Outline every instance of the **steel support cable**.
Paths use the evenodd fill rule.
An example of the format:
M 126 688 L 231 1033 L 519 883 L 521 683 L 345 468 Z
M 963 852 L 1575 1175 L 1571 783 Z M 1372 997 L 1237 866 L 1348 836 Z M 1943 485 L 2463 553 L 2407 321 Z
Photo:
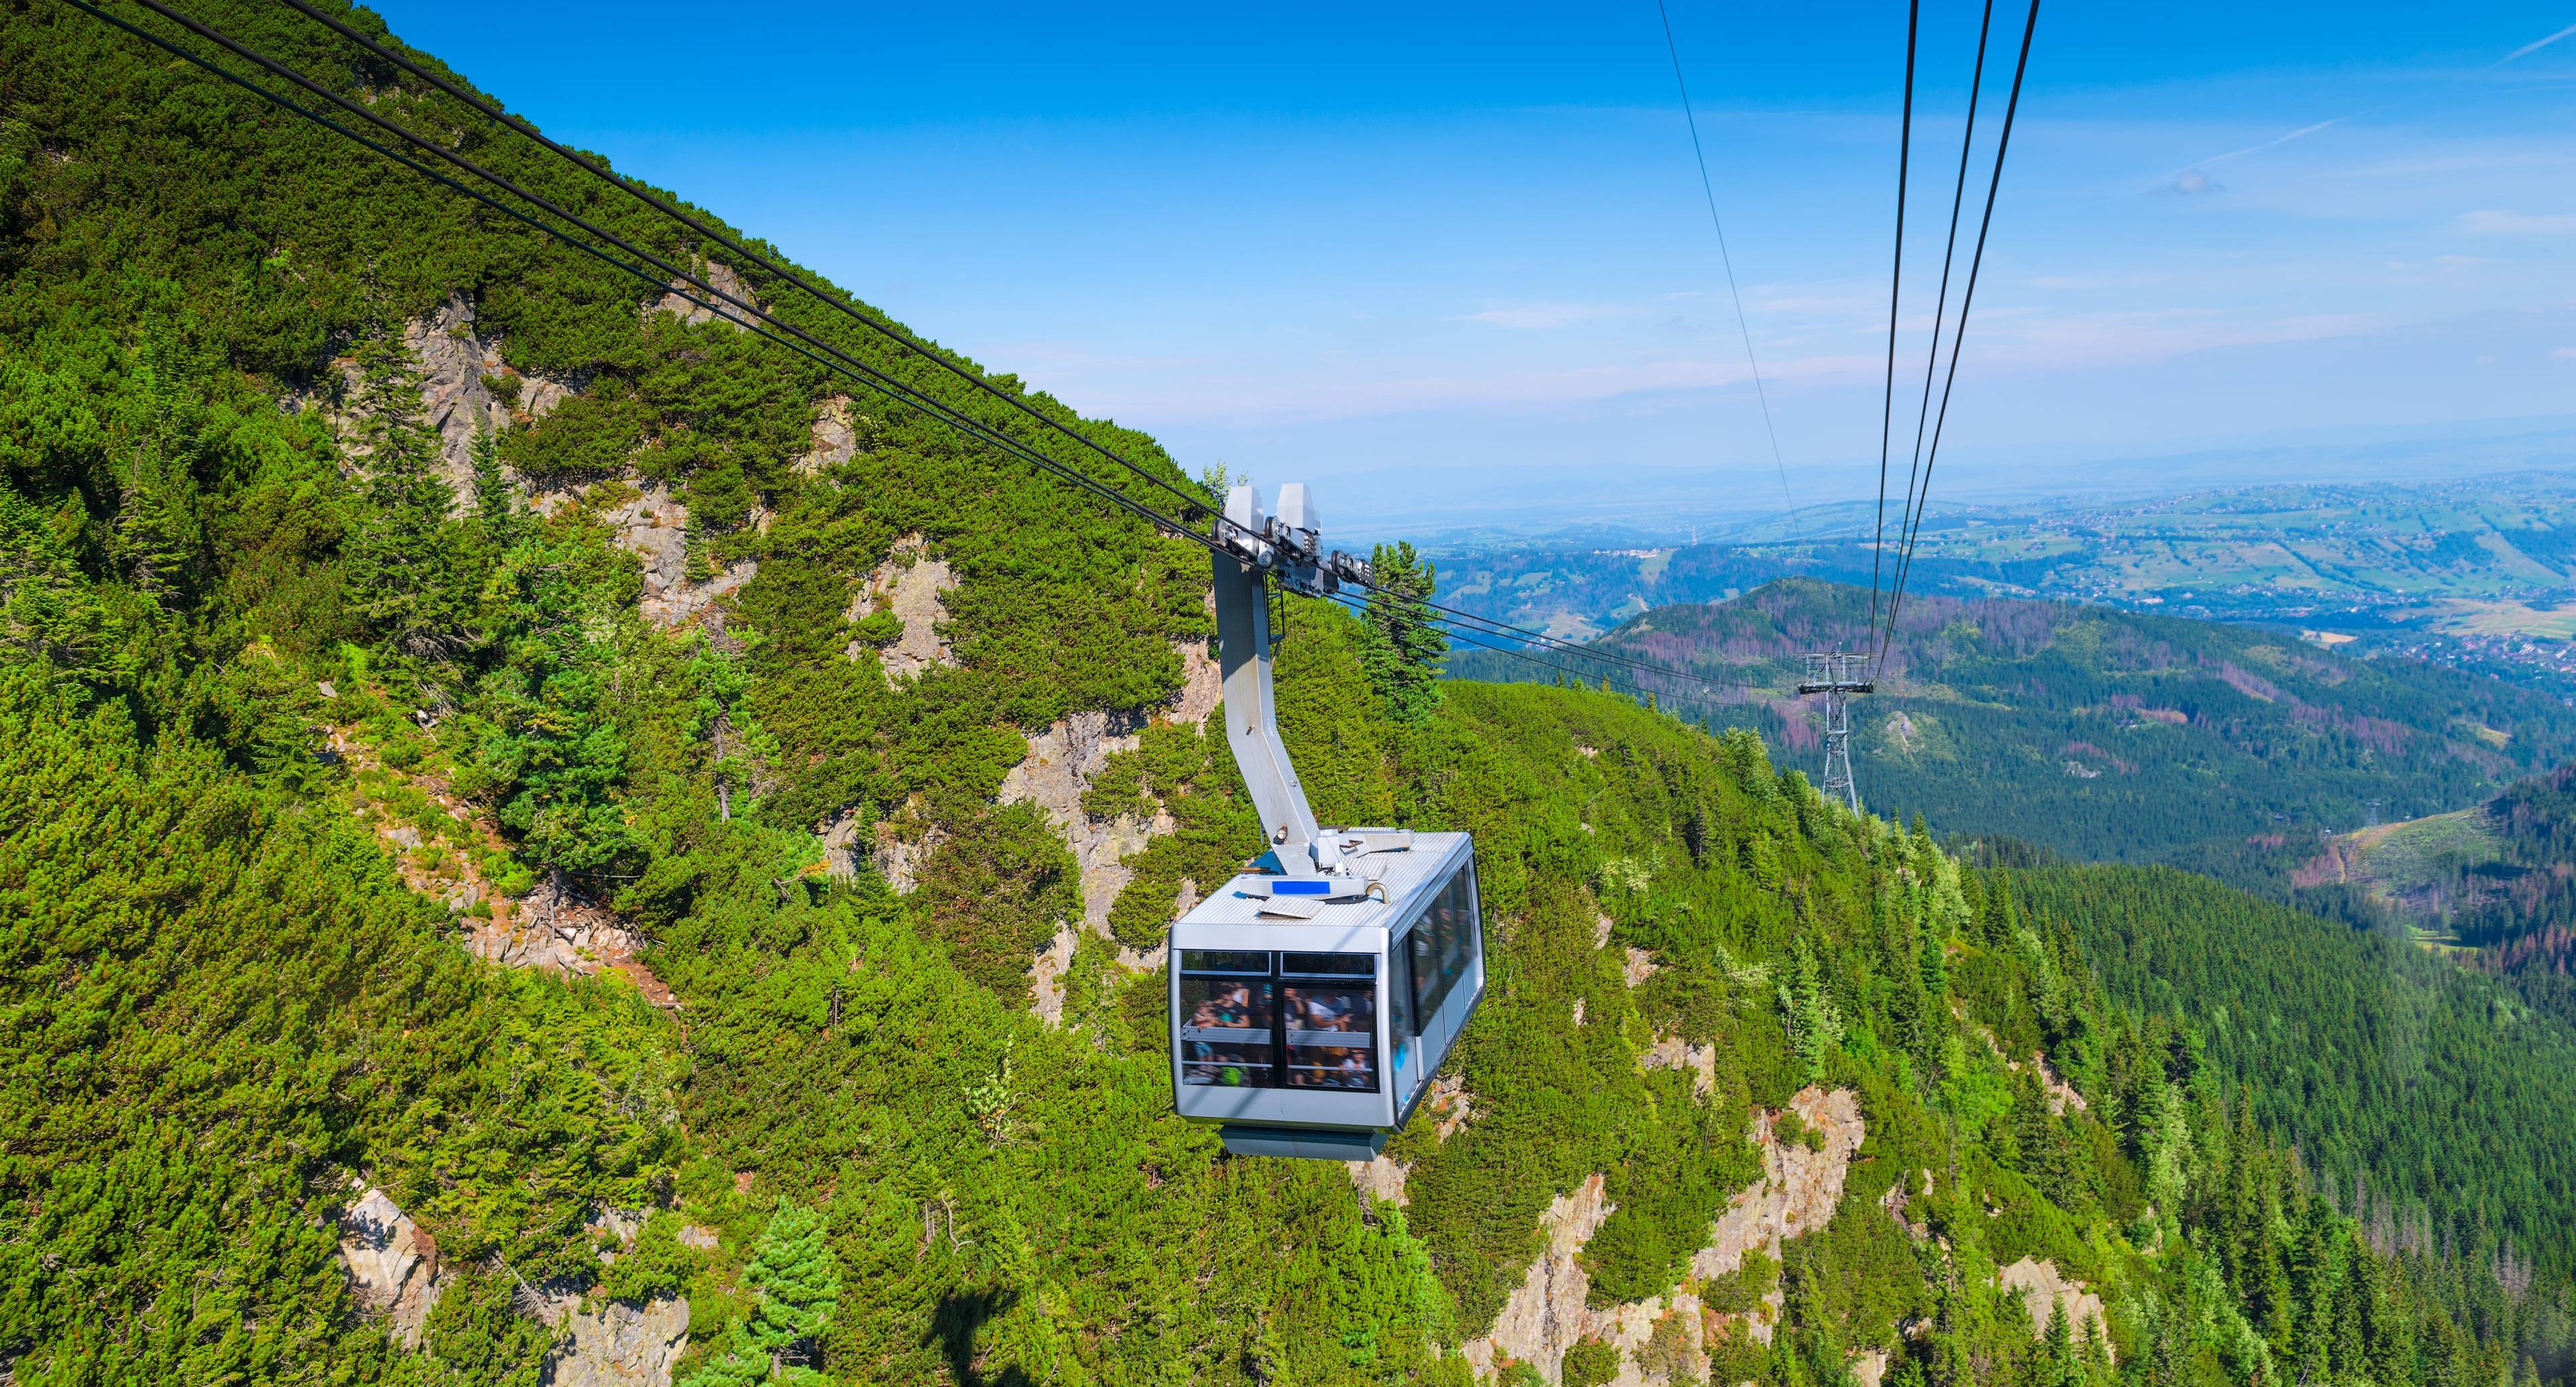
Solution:
M 742 327 L 822 367 L 912 405 L 955 430 L 1072 483 L 1153 526 L 1221 554 L 1234 555 L 1229 547 L 1024 444 L 834 349 L 748 303 L 720 291 L 606 232 L 601 235 L 759 320 L 742 322 Z M 721 317 L 726 311 L 708 298 L 669 285 L 646 270 L 413 159 L 179 45 L 132 24 L 84 0 L 66 2 L 295 114 L 618 270 Z M 1438 608 L 1449 616 L 1501 628 L 1482 632 L 1663 677 L 1715 685 L 1725 682 L 1614 655 L 1453 609 Z M 155 0 L 137 2 L 254 63 L 348 109 L 352 104 L 218 31 L 165 8 Z M 538 198 L 360 107 L 353 112 L 491 183 L 515 193 L 589 230 L 589 224 Z M 780 336 L 771 326 L 799 333 L 812 347 Z M 817 354 L 817 346 L 839 361 Z
M 1924 456 L 1924 426 L 1928 417 L 1942 328 L 1945 319 L 1947 286 L 1952 270 L 1959 218 L 1963 205 L 1964 182 L 1971 158 L 1974 126 L 1990 29 L 1993 0 L 1985 0 L 1954 192 L 1954 204 L 1945 241 L 1945 255 L 1939 290 L 1936 296 L 1936 318 L 1927 357 L 1925 377 L 1918 412 L 1918 430 L 1909 467 L 1905 507 L 1901 514 L 1901 549 L 1910 553 L 1910 534 L 1920 526 L 1920 514 L 1916 507 L 1916 481 Z
M 1230 552 L 1221 543 L 1026 445 L 785 323 L 609 233 L 599 232 L 608 241 L 726 301 L 735 314 L 685 289 L 676 288 L 644 270 L 384 146 L 192 52 L 117 18 L 84 0 L 66 0 L 73 5 L 489 207 L 646 283 L 674 294 L 718 316 L 752 315 L 760 322 L 737 319 L 747 329 L 826 368 L 923 410 L 936 420 L 1093 493 L 1153 525 L 1218 552 Z M 211 28 L 151 0 L 136 0 L 145 7 L 483 179 L 594 232 L 591 224 L 349 101 Z M 837 360 L 778 335 L 770 326 L 789 330 Z
M 1529 654 L 1525 651 L 1483 642 L 1466 633 L 1452 629 L 1443 633 L 1469 646 L 1556 670 L 1580 680 L 1610 679 L 1632 693 L 1646 693 L 1645 689 L 1630 680 L 1598 671 L 1589 673 L 1573 667 Z M 1356 614 L 1365 614 L 1365 602 L 1336 592 L 1330 598 Z
M 163 5 L 159 0 L 136 1 L 280 76 L 468 172 L 488 184 L 504 190 L 725 301 L 739 313 L 757 317 L 761 322 L 793 332 L 812 346 L 839 358 L 839 365 L 746 322 L 764 337 L 845 376 L 860 371 L 875 387 L 922 409 L 946 424 L 1098 493 L 1158 527 L 1186 536 L 1216 552 L 1231 553 L 1225 546 L 1108 488 L 957 410 L 920 393 L 743 299 L 730 294 L 537 195 L 343 97 L 213 29 Z M 432 171 L 422 170 L 439 181 L 589 253 L 657 288 L 669 288 L 663 282 L 580 241 Z M 1449 608 L 1438 608 L 1449 615 L 1494 626 L 1496 635 L 1507 635 L 1551 648 L 1574 650 L 1585 648 L 1538 633 Z M 1708 682 L 1686 672 L 1586 650 L 1585 656 L 1664 677 Z M 412 163 L 332 122 L 325 124 L 407 164 Z M 721 316 L 725 312 L 706 299 L 678 290 L 681 297 Z M 1205 506 L 1199 498 L 1174 493 L 1193 507 Z
M 1528 642 L 1586 652 L 1588 657 L 1606 659 L 1632 666 L 1646 672 L 1682 678 L 1699 678 L 1678 671 L 1625 657 L 1593 653 L 1594 647 L 1564 640 L 1534 629 L 1450 607 L 1425 599 L 1422 604 L 1431 610 L 1451 617 L 1475 622 L 1490 629 L 1489 633 Z M 1358 585 L 1374 591 L 1384 591 L 1375 582 L 1363 581 Z M 1734 687 L 1747 688 L 1751 686 L 1735 680 Z M 1703 681 L 1723 684 L 1728 681 Z
M 918 353 L 952 375 L 1081 446 L 1122 467 L 1191 506 L 1205 506 L 1207 502 L 1114 451 L 1078 429 L 1037 409 L 1023 398 L 1006 391 L 898 325 L 862 310 L 841 296 L 828 292 L 674 204 L 644 189 L 595 160 L 544 135 L 531 124 L 303 0 L 283 0 L 290 7 L 554 153 L 872 331 Z
M 1570 641 L 1528 628 L 1425 601 L 1424 606 L 1454 621 L 1474 622 L 1481 633 L 1553 650 L 1561 651 L 1663 677 L 1691 680 L 1717 686 L 1752 687 L 1742 681 L 1716 680 L 1629 657 L 1602 651 L 1590 644 Z M 1373 582 L 1362 582 L 1357 585 L 1373 591 L 1387 591 Z
M 682 268 L 497 173 L 406 128 L 158 0 L 134 0 L 138 4 L 455 167 L 605 241 L 632 256 L 732 306 L 732 314 L 702 299 L 694 300 L 712 312 L 748 324 L 750 317 L 791 334 L 866 376 L 881 389 L 940 413 L 947 421 L 1034 463 L 1045 456 L 951 406 L 934 403 L 906 384 L 749 301 L 718 288 L 690 270 Z M 1084 476 L 1053 458 L 1042 464 L 1066 476 Z M 1085 485 L 1104 494 L 1116 494 L 1088 477 Z M 1190 534 L 1212 548 L 1220 547 L 1214 539 Z M 1187 498 L 1192 507 L 1206 508 L 1204 499 Z M 1142 515 L 1152 515 L 1150 508 L 1134 507 Z M 1180 530 L 1179 523 L 1166 520 L 1165 524 Z
M 1797 510 L 1767 401 L 1767 391 L 1762 378 L 1724 235 L 1702 146 L 1665 0 L 1656 0 L 1690 134 L 1695 160 L 1721 255 L 1721 261 L 1736 314 L 1760 408 L 1786 502 L 1793 517 Z
M 1995 159 L 1967 284 L 1963 292 L 1961 316 L 1953 332 L 1952 351 L 1924 470 L 1923 492 L 1926 499 L 1937 454 L 1979 273 L 2030 54 L 2040 0 L 2031 0 Z M 1921 508 L 1918 502 L 1914 539 L 1909 541 L 1901 557 L 1885 631 L 1878 649 L 1882 664 L 1896 626 L 1897 612 L 1910 574 L 1915 541 L 1919 541 Z
M 1900 162 L 1892 259 L 1890 308 L 1882 418 L 1882 453 L 1876 512 L 1876 527 L 1872 543 L 1873 577 L 1868 631 L 1876 629 L 1884 535 L 1884 506 L 1892 429 L 1893 378 L 1901 287 L 1903 234 L 1910 160 L 1910 138 L 1919 30 L 1919 0 L 1910 0 L 1900 139 Z
M 1441 623 L 1452 634 L 1467 632 L 1513 642 L 1571 658 L 1592 661 L 1638 674 L 1748 692 L 1758 687 L 1747 680 L 1715 678 L 1606 652 L 1594 645 L 1574 642 L 1426 602 L 1433 611 L 1446 615 Z M 1519 654 L 1517 650 L 1470 641 L 1474 646 L 1506 654 Z M 1334 595 L 1355 611 L 1365 611 L 1365 604 Z M 1356 585 L 1371 591 L 1386 591 L 1372 583 Z M 1464 620 L 1483 624 L 1461 628 L 1457 623 Z M 1563 668 L 1548 661 L 1535 662 Z

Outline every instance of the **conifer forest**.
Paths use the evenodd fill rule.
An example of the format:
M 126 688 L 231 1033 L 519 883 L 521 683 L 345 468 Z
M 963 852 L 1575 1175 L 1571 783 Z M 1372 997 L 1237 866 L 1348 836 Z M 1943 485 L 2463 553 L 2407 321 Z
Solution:
M 564 212 L 518 219 L 209 71 L 254 77 L 344 125 L 362 120 L 144 5 L 0 0 L 0 1384 L 399 1384 L 403 1387 L 1365 1383 L 2527 1387 L 2576 1375 L 2576 1010 L 2521 980 L 2170 868 L 1962 857 L 1939 818 L 1855 816 L 1764 733 L 1588 681 L 1443 679 L 1433 563 L 1383 546 L 1367 602 L 1282 598 L 1278 720 L 1320 820 L 1473 833 L 1487 958 L 1486 996 L 1421 1108 L 1369 1163 L 1239 1157 L 1174 1113 L 1165 931 L 1265 846 L 1217 711 L 1208 554 L 1103 497 L 1217 509 L 1229 478 L 921 339 L 888 336 L 717 242 L 276 0 L 190 0 L 185 15 Z M 2557 839 L 2534 835 L 2526 864 L 2550 949 L 2567 912 Z M 462 87 L 362 9 L 315 9 Z

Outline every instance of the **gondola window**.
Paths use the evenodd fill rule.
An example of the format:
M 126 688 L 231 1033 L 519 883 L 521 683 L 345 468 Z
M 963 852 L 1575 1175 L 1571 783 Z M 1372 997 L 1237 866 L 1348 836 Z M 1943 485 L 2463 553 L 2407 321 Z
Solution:
M 1378 1090 L 1376 959 L 1371 955 L 1185 950 L 1181 958 L 1182 1082 L 1193 1086 L 1278 1087 L 1374 1092 Z
M 1375 957 L 1361 954 L 1290 954 L 1282 954 L 1283 1029 L 1288 1046 L 1287 1087 L 1377 1092 Z
M 1409 933 L 1407 947 L 1414 1016 L 1426 1020 L 1437 1011 L 1466 973 L 1479 944 L 1474 909 L 1472 872 L 1461 872 L 1452 878 Z
M 1181 1003 L 1183 1013 L 1184 1081 L 1195 1086 L 1269 1087 L 1276 1086 L 1278 1025 L 1276 983 L 1271 977 L 1271 955 L 1265 952 L 1223 951 L 1186 951 L 1182 958 Z

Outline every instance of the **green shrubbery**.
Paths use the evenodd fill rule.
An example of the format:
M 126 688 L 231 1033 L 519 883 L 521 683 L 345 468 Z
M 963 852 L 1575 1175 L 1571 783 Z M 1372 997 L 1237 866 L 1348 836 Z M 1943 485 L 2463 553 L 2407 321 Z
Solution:
M 1921 831 L 1851 818 L 1739 731 L 1716 736 L 1592 690 L 1451 684 L 1431 703 L 1399 630 L 1298 601 L 1279 669 L 1283 727 L 1321 818 L 1475 832 L 1489 951 L 1488 994 L 1453 1063 L 1467 1118 L 1444 1141 L 1427 1113 L 1395 1140 L 1408 1206 L 1363 1199 L 1337 1167 L 1224 1158 L 1212 1134 L 1171 1118 L 1160 974 L 1130 975 L 1107 939 L 1079 938 L 1052 1027 L 1026 1009 L 1029 959 L 1081 907 L 1065 843 L 1034 807 L 996 804 L 1005 776 L 1053 722 L 1090 711 L 1140 729 L 1085 796 L 1092 815 L 1168 821 L 1110 912 L 1117 942 L 1150 948 L 1185 890 L 1211 890 L 1260 845 L 1222 738 L 1161 715 L 1208 628 L 1204 556 L 894 406 L 871 401 L 854 458 L 799 471 L 821 379 L 732 327 L 640 315 L 637 289 L 146 54 L 71 11 L 33 9 L 0 32 L 14 108 L 0 145 L 0 1016 L 0 1356 L 20 1380 L 530 1382 L 553 1336 L 512 1309 L 520 1279 L 619 1301 L 688 1295 L 694 1380 L 1466 1383 L 1460 1352 L 1527 1274 L 1548 1202 L 1600 1174 L 1615 1208 L 1582 1255 L 1603 1301 L 1676 1291 L 1713 1215 L 1762 1173 L 1752 1132 L 1808 1084 L 1854 1091 L 1868 1133 L 1827 1226 L 1701 1290 L 1726 1315 L 1779 1313 L 1767 1344 L 1740 1318 L 1713 1324 L 1714 1380 L 1837 1381 L 1866 1349 L 1901 1383 L 2100 1381 L 2080 1328 L 2035 1324 L 1993 1273 L 2025 1255 L 2085 1279 L 2115 1307 L 2107 1332 L 2143 1380 L 2460 1381 L 2565 1359 L 2562 1283 L 2507 1294 L 2519 1254 L 2476 1231 L 2476 1212 L 2546 1208 L 2558 1125 L 2536 1101 L 2443 1115 L 2494 1173 L 2437 1238 L 2383 1239 L 2324 1200 L 2297 1149 L 2366 1155 L 2305 1077 L 2330 1063 L 2208 976 L 2160 992 L 2123 944 L 2208 901 L 2076 895 L 2061 879 L 1964 872 Z M 351 813 L 361 796 L 516 891 L 543 882 L 615 908 L 682 1009 L 660 1012 L 618 975 L 572 980 L 481 965 Z M 392 327 L 454 293 L 513 368 L 576 378 L 581 394 L 482 446 L 471 497 L 441 498 Z M 458 1274 L 415 1355 L 353 1316 L 330 1222 L 356 1178 L 387 1191 Z M 757 574 L 695 631 L 646 624 L 635 565 L 601 525 L 633 472 L 690 503 L 692 565 L 757 561 Z M 882 566 L 944 562 L 945 659 L 891 678 L 878 654 L 903 634 L 869 591 Z M 668 231 L 506 138 L 476 154 L 677 255 Z M 2464 994 L 2424 1017 L 2425 1057 L 2472 1053 L 2514 1094 L 2532 1082 Z M 208 11 L 312 70 L 358 79 L 330 43 L 285 13 L 220 3 Z M 369 72 L 376 108 L 441 130 L 479 128 L 450 102 Z M 890 371 L 929 372 L 752 276 L 754 292 Z M 359 366 L 353 443 L 324 424 L 330 390 L 344 348 Z M 1188 485 L 1151 441 L 1023 397 Z M 1638 1064 L 1663 1038 L 1708 1048 L 1707 1074 Z M 649 1211 L 633 1248 L 599 1247 L 600 1209 Z M 1668 1316 L 1639 1359 L 1687 1369 L 1686 1336 Z M 432 808 L 434 788 L 499 827 L 500 850 Z M 544 516 L 513 499 L 502 465 L 557 489 Z M 881 831 L 918 881 L 902 893 L 872 865 Z M 977 396 L 926 384 L 997 427 L 1040 437 Z M 327 723 L 379 761 L 362 777 L 328 749 Z M 1772 1131 L 1812 1155 L 1822 1136 L 1782 1115 Z M 1619 1359 L 1597 1343 L 1568 1364 L 1589 1380 Z M 676 1241 L 682 1219 L 721 1231 L 712 1253 Z M 2040 1084 L 2037 1053 L 2084 1103 Z

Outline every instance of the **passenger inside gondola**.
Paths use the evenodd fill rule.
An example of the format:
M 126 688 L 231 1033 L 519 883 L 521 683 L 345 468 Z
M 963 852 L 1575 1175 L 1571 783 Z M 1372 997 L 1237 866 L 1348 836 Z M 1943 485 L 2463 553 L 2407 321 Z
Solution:
M 1268 1086 L 1274 1061 L 1268 983 L 1230 979 L 1187 980 L 1185 990 L 1200 994 L 1192 1001 L 1184 1031 L 1185 1081 L 1195 1085 L 1226 1086 Z
M 1374 1001 L 1372 988 L 1340 985 L 1283 988 L 1291 1043 L 1287 1086 L 1372 1091 L 1376 1088 L 1374 1065 Z M 1349 1044 L 1333 1044 L 1322 1039 L 1325 1034 L 1349 1034 Z
M 1244 1028 L 1252 1025 L 1252 1005 L 1249 984 L 1230 983 L 1223 985 L 1212 995 L 1200 1002 L 1188 1024 L 1193 1027 L 1208 1028 Z

